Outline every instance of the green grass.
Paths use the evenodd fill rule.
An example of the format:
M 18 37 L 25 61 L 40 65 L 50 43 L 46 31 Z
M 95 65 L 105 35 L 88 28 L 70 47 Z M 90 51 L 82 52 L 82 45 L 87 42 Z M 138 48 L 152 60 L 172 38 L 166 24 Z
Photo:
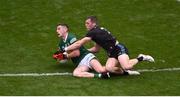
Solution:
M 129 76 L 115 77 L 111 79 L 107 80 L 97 79 L 88 79 L 84 78 L 80 79 L 68 76 L 64 76 L 42 77 L 6 77 L 0 78 L 1 82 L 1 95 L 34 95 L 32 96 L 41 95 L 67 95 L 72 96 L 72 95 L 76 96 L 81 95 L 90 95 L 92 96 L 97 95 L 104 96 L 108 95 L 108 96 L 112 95 L 116 96 L 121 95 L 151 95 L 159 96 L 164 95 L 164 96 L 169 95 L 179 95 L 178 90 L 175 89 L 180 89 L 180 79 L 177 79 L 177 76 L 180 76 L 180 72 L 178 71 L 176 72 L 166 72 L 146 73 L 142 74 L 144 75 L 138 76 Z M 163 81 L 162 79 L 163 76 Z M 18 88 L 13 88 L 16 87 Z
M 75 66 L 71 63 L 58 66 L 52 58 L 52 54 L 56 50 L 58 41 L 56 34 L 56 25 L 60 22 L 66 23 L 70 26 L 71 32 L 74 32 L 79 39 L 84 36 L 86 32 L 84 25 L 85 18 L 90 15 L 95 15 L 99 18 L 100 24 L 112 32 L 117 39 L 128 47 L 131 59 L 135 57 L 140 53 L 150 54 L 154 56 L 156 63 L 149 63 L 143 62 L 134 67 L 137 69 L 166 68 L 175 67 L 179 67 L 180 61 L 179 62 L 180 55 L 179 51 L 180 47 L 180 2 L 173 0 L 12 0 L 0 0 L 0 73 L 30 73 L 35 72 L 39 73 L 50 72 L 72 72 Z M 158 95 L 162 96 L 169 95 L 180 95 L 180 81 L 179 77 L 180 71 L 174 72 L 166 72 L 144 73 L 140 76 L 117 77 L 108 80 L 77 78 L 69 76 L 39 77 L 0 77 L 0 95 L 79 95 Z M 106 60 L 105 54 L 103 50 L 97 55 L 102 64 L 105 64 Z M 90 47 L 91 43 L 85 46 Z

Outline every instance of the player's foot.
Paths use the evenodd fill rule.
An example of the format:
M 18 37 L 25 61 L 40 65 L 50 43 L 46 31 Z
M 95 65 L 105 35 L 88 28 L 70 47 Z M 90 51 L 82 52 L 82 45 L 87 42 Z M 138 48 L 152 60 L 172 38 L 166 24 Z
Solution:
M 107 79 L 111 77 L 110 76 L 109 72 L 105 72 L 107 73 L 102 73 L 101 76 L 101 78 Z
M 125 71 L 129 74 L 127 75 L 140 75 L 140 72 L 136 71 L 129 70 Z
M 143 59 L 143 61 L 155 62 L 153 57 L 149 55 L 140 54 L 139 53 L 138 58 L 142 57 Z

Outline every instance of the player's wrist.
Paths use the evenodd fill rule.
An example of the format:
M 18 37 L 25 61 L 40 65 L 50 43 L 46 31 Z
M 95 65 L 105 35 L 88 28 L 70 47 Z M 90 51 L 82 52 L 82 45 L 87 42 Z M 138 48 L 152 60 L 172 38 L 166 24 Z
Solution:
M 65 47 L 64 50 L 65 52 L 68 51 L 67 47 Z
M 69 54 L 66 54 L 66 58 L 68 59 L 69 58 Z
M 69 57 L 68 53 L 66 52 L 63 53 L 64 58 L 68 59 Z

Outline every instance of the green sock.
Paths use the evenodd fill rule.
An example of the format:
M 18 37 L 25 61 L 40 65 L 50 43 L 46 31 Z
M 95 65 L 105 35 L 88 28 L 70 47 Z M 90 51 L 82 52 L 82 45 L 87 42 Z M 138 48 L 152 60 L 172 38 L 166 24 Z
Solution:
M 94 77 L 97 78 L 101 78 L 101 74 L 97 73 L 99 74 L 94 74 Z

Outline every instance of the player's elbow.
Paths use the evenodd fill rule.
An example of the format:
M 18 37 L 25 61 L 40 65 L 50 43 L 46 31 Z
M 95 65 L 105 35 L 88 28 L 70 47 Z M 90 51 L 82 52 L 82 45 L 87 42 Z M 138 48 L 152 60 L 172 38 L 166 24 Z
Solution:
M 98 53 L 100 50 L 99 49 L 95 49 L 94 52 L 94 53 Z
M 100 50 L 101 49 L 95 48 L 93 51 L 93 53 L 98 53 Z
M 96 50 L 92 51 L 94 50 L 88 50 L 92 53 L 98 53 L 100 51 L 94 51 Z

